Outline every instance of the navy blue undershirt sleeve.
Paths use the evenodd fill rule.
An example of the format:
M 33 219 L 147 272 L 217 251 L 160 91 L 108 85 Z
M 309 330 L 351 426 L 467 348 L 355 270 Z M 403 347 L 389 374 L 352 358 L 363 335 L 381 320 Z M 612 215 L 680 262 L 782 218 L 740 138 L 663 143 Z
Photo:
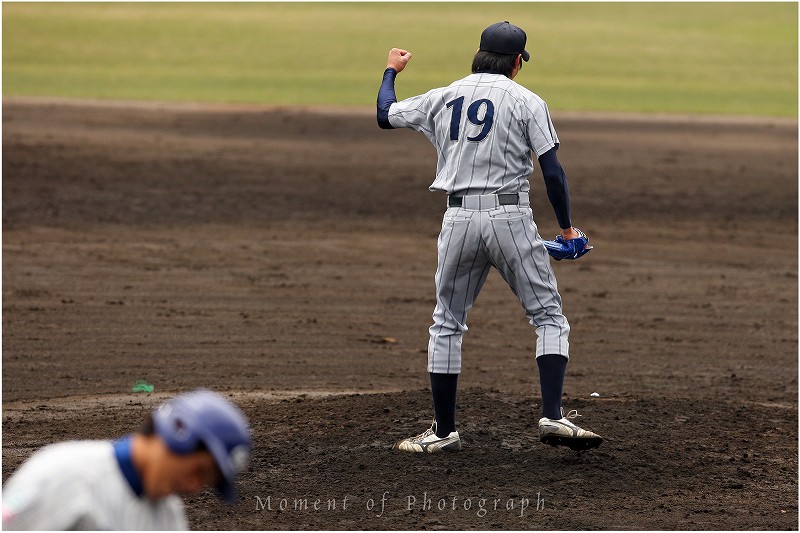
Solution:
M 131 451 L 133 435 L 119 439 L 113 443 L 114 452 L 120 468 L 125 478 L 136 495 L 141 497 L 144 493 L 143 482 L 139 474 L 134 466 Z
M 564 171 L 556 155 L 557 147 L 554 147 L 538 158 L 546 186 L 548 197 L 556 215 L 559 225 L 562 229 L 571 228 L 571 223 L 569 189 Z
M 394 82 L 397 74 L 396 70 L 392 68 L 387 68 L 384 73 L 382 83 L 378 93 L 377 102 L 377 122 L 381 129 L 395 129 L 389 122 L 388 115 L 391 104 L 397 102 L 394 86 Z

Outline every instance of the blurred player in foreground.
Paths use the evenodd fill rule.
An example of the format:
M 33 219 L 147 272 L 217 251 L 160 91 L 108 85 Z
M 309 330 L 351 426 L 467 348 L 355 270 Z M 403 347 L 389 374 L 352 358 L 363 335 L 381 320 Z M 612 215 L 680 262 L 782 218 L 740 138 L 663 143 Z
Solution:
M 157 408 L 141 431 L 115 441 L 74 441 L 49 445 L 35 453 L 6 481 L 2 495 L 2 525 L 5 530 L 185 530 L 189 527 L 180 495 L 194 494 L 207 486 L 214 486 L 226 501 L 233 502 L 235 476 L 245 467 L 251 448 L 250 430 L 245 416 L 235 405 L 216 393 L 201 389 L 177 397 Z

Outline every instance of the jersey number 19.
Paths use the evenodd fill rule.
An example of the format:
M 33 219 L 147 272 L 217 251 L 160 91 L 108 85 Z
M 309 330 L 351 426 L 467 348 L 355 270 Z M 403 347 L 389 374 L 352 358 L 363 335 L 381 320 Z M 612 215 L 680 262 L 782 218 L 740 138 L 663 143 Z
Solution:
M 490 133 L 493 124 L 494 116 L 494 104 L 489 99 L 479 99 L 470 104 L 467 110 L 467 118 L 471 124 L 482 127 L 476 136 L 467 136 L 467 141 L 479 142 L 485 139 Z M 461 118 L 465 97 L 462 96 L 451 101 L 446 104 L 446 108 L 452 108 L 452 112 L 450 126 L 450 140 L 455 141 L 459 140 Z M 485 110 L 481 119 L 479 116 L 481 110 L 485 105 Z

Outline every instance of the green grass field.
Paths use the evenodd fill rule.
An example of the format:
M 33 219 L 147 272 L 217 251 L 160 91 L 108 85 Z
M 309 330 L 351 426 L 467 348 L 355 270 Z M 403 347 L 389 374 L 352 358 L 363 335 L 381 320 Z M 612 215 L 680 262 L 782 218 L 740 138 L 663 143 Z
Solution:
M 94 98 L 373 106 L 387 51 L 394 45 L 411 50 L 415 57 L 397 83 L 399 98 L 419 93 L 467 74 L 482 29 L 490 23 L 507 19 L 527 30 L 532 61 L 516 79 L 544 97 L 553 109 L 798 116 L 797 3 L 224 3 L 3 3 L 3 95 L 32 95 Z

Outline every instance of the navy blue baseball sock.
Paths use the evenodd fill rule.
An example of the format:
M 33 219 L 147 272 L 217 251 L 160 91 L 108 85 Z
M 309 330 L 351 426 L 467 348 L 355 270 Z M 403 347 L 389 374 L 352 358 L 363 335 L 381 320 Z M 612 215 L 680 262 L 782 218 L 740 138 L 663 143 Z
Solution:
M 568 359 L 561 355 L 552 354 L 539 356 L 536 360 L 539 369 L 542 398 L 542 416 L 551 419 L 558 419 L 562 418 L 561 411 L 561 401 L 563 390 L 563 385 Z
M 450 374 L 430 373 L 431 386 L 435 415 L 436 423 L 436 433 L 439 438 L 446 438 L 450 433 L 455 431 L 455 415 L 457 386 L 458 374 Z

